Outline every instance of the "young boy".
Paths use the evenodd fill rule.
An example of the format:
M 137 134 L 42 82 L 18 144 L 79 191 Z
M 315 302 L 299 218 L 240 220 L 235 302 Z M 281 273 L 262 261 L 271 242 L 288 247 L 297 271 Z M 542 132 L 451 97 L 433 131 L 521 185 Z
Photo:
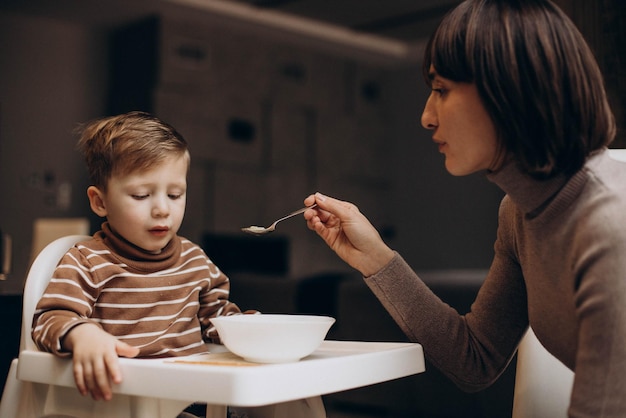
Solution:
M 75 382 L 80 393 L 98 400 L 112 399 L 112 383 L 119 384 L 122 378 L 118 364 L 118 356 L 151 358 L 192 355 L 207 352 L 205 342 L 219 340 L 209 318 L 242 313 L 229 299 L 229 280 L 209 259 L 201 248 L 176 234 L 183 220 L 186 202 L 186 180 L 190 159 L 186 141 L 174 128 L 147 113 L 132 112 L 95 121 L 83 127 L 78 145 L 85 158 L 93 185 L 86 189 L 91 209 L 106 221 L 92 239 L 77 244 L 64 255 L 35 311 L 32 338 L 41 350 L 73 358 Z M 295 416 L 316 418 L 326 416 L 321 396 L 257 408 L 231 408 L 231 417 Z M 203 406 L 187 409 L 201 415 Z M 178 418 L 194 416 L 184 412 Z
M 229 280 L 208 258 L 200 247 L 177 235 L 186 208 L 186 180 L 190 159 L 186 141 L 174 128 L 147 113 L 133 112 L 102 119 L 85 125 L 78 145 L 85 158 L 93 184 L 87 190 L 91 209 L 106 220 L 92 239 L 79 243 L 68 251 L 59 264 L 35 312 L 32 336 L 39 349 L 63 356 L 73 356 L 75 384 L 82 395 L 90 394 L 96 400 L 112 398 L 112 383 L 120 383 L 122 379 L 117 357 L 157 357 L 180 356 L 206 352 L 205 342 L 218 337 L 209 318 L 240 313 L 240 309 L 229 301 Z

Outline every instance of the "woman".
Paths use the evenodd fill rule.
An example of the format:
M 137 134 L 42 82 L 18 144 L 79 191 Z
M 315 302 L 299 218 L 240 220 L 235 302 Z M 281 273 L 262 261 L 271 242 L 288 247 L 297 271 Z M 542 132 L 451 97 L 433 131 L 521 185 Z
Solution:
M 454 176 L 482 172 L 506 193 L 500 208 L 494 260 L 470 313 L 462 316 L 436 297 L 397 253 L 390 249 L 356 206 L 317 193 L 306 198 L 305 205 L 319 205 L 304 214 L 310 229 L 315 230 L 340 257 L 364 275 L 367 284 L 411 340 L 421 342 L 430 361 L 466 391 L 480 390 L 492 384 L 507 367 L 529 324 L 543 345 L 576 374 L 568 415 L 575 417 L 626 417 L 626 195 L 626 165 L 609 159 L 606 147 L 615 137 L 615 123 L 605 95 L 603 80 L 591 51 L 571 21 L 549 0 L 467 0 L 449 13 L 429 40 L 424 57 L 424 74 L 432 90 L 422 115 L 422 125 L 433 132 L 432 138 L 445 158 L 446 169 Z

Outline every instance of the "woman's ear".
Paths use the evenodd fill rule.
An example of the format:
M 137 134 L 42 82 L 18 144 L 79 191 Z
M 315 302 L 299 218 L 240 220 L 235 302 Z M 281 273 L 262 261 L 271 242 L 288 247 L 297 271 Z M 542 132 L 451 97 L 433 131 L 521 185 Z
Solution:
M 94 213 L 101 217 L 107 216 L 107 209 L 106 209 L 102 191 L 95 186 L 88 186 L 87 193 L 91 208 Z

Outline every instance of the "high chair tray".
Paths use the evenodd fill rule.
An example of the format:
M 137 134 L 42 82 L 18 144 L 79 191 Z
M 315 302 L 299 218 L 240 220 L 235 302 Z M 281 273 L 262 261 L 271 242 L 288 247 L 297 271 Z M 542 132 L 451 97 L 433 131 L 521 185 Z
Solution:
M 327 340 L 311 355 L 297 362 L 277 364 L 249 363 L 225 351 L 222 346 L 209 345 L 211 354 L 187 357 L 162 359 L 137 359 L 119 358 L 124 379 L 113 391 L 133 395 L 198 402 L 217 405 L 260 406 L 342 391 L 378 383 L 420 373 L 425 370 L 422 345 L 410 343 L 331 341 Z M 20 352 L 17 376 L 21 380 L 60 386 L 74 387 L 71 359 L 62 359 L 48 353 L 27 350 Z

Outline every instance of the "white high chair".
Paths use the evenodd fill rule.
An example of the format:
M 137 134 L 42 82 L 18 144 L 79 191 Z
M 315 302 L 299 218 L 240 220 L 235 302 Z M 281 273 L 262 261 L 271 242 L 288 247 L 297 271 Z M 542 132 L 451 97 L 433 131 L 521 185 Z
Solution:
M 174 418 L 190 403 L 189 399 L 168 399 L 151 397 L 151 383 L 147 378 L 145 384 L 133 385 L 132 391 L 125 392 L 125 385 L 119 385 L 114 390 L 113 400 L 108 402 L 94 401 L 89 397 L 82 397 L 75 387 L 72 374 L 71 359 L 63 359 L 49 353 L 40 352 L 30 337 L 34 310 L 48 283 L 59 260 L 76 242 L 90 238 L 82 235 L 74 235 L 57 239 L 44 248 L 32 264 L 26 281 L 23 299 L 23 314 L 20 345 L 20 357 L 12 361 L 0 405 L 0 418 L 17 418 L 65 417 L 88 418 L 102 417 L 109 418 Z M 207 411 L 208 417 L 226 417 L 226 406 L 216 406 Z M 140 359 L 123 359 L 127 361 L 143 362 L 149 369 L 149 363 Z
M 544 348 L 535 335 L 530 326 L 519 347 L 518 353 L 512 418 L 566 418 L 571 396 L 574 377 L 574 373 Z

